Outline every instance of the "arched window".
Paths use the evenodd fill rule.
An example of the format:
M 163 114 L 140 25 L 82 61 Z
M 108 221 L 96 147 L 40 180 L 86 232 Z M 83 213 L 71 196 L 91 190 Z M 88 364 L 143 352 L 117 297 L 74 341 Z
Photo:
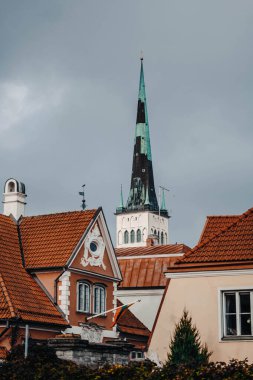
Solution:
M 106 310 L 106 290 L 104 286 L 100 285 L 95 285 L 94 288 L 94 312 L 95 314 L 102 313 Z
M 79 281 L 81 282 L 78 282 L 77 297 L 78 297 L 77 302 L 77 310 L 82 312 L 86 312 L 89 313 L 90 311 L 90 286 L 88 283 Z
M 130 242 L 133 243 L 135 242 L 135 234 L 134 230 L 131 230 L 130 237 Z
M 122 243 L 122 233 L 120 230 L 118 233 L 118 244 L 121 245 Z
M 161 243 L 163 246 L 164 242 L 164 234 L 165 233 L 161 232 Z
M 154 235 L 157 235 L 157 232 L 155 228 L 154 233 Z
M 158 231 L 158 241 L 160 244 L 160 231 Z
M 164 244 L 167 244 L 167 234 L 165 232 L 164 237 Z
M 124 243 L 127 244 L 129 243 L 129 235 L 128 231 L 125 231 L 124 234 Z
M 137 231 L 137 242 L 141 242 L 141 231 L 139 228 Z
M 14 181 L 13 183 L 12 181 L 8 183 L 8 192 L 15 192 L 16 191 L 16 187 Z

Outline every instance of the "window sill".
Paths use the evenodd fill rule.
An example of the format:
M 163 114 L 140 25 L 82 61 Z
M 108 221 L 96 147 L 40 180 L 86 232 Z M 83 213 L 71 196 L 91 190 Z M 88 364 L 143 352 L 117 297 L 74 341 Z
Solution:
M 76 310 L 76 313 L 81 314 L 82 314 L 88 317 L 97 315 L 94 313 L 87 312 L 78 310 Z M 107 316 L 107 314 L 103 314 L 105 315 L 101 315 L 96 318 L 106 318 Z
M 227 336 L 222 338 L 221 337 L 221 342 L 226 342 L 243 341 L 253 341 L 253 336 Z

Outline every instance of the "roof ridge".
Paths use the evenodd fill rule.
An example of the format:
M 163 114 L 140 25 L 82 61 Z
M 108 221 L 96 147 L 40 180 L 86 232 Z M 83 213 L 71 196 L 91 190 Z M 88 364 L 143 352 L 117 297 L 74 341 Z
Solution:
M 16 312 L 11 300 L 11 299 L 3 278 L 1 272 L 0 275 L 0 285 L 2 289 L 4 296 L 8 305 L 10 311 L 11 317 L 16 317 Z
M 238 217 L 238 218 L 243 214 L 230 214 L 232 215 L 228 214 L 230 215 L 207 215 L 206 218 L 225 218 Z
M 183 262 L 184 259 L 189 257 L 192 253 L 197 251 L 200 247 L 201 248 L 216 238 L 220 235 L 224 233 L 235 225 L 243 219 L 253 213 L 253 208 L 250 208 L 238 217 L 238 219 L 234 222 L 230 224 L 230 225 L 220 229 L 217 233 L 213 235 L 209 238 L 205 240 L 201 243 L 196 245 L 193 249 L 190 250 L 190 252 L 186 253 L 183 258 L 178 260 L 176 264 L 179 263 Z
M 72 214 L 76 213 L 80 214 L 82 213 L 84 214 L 88 212 L 96 212 L 99 208 L 98 206 L 98 208 L 82 210 L 77 210 L 58 212 L 54 212 L 46 214 L 42 214 L 27 216 L 23 216 L 21 221 L 22 223 L 22 220 L 35 218 L 40 217 L 45 217 L 50 216 Z

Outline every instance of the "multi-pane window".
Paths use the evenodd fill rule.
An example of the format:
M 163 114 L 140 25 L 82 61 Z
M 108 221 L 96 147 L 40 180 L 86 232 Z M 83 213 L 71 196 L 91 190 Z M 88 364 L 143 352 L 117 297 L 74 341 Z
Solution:
M 78 311 L 86 312 L 90 312 L 90 285 L 84 282 L 78 282 Z
M 223 291 L 223 332 L 224 337 L 235 336 L 252 336 L 253 334 L 252 324 L 253 318 L 253 291 L 244 290 L 240 291 Z
M 106 301 L 105 303 L 106 294 L 105 289 L 103 286 L 99 285 L 95 285 L 94 288 L 94 312 L 95 314 L 102 313 L 105 311 L 105 307 Z
M 141 231 L 139 228 L 137 231 L 137 242 L 141 242 Z

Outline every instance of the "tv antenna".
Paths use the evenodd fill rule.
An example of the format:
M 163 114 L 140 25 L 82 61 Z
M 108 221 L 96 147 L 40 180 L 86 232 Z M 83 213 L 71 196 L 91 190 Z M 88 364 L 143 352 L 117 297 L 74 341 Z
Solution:
M 83 191 L 79 192 L 79 195 L 82 196 L 82 202 L 81 207 L 83 211 L 86 209 L 86 205 L 85 194 L 84 187 L 85 189 L 85 184 L 83 185 L 82 186 Z

